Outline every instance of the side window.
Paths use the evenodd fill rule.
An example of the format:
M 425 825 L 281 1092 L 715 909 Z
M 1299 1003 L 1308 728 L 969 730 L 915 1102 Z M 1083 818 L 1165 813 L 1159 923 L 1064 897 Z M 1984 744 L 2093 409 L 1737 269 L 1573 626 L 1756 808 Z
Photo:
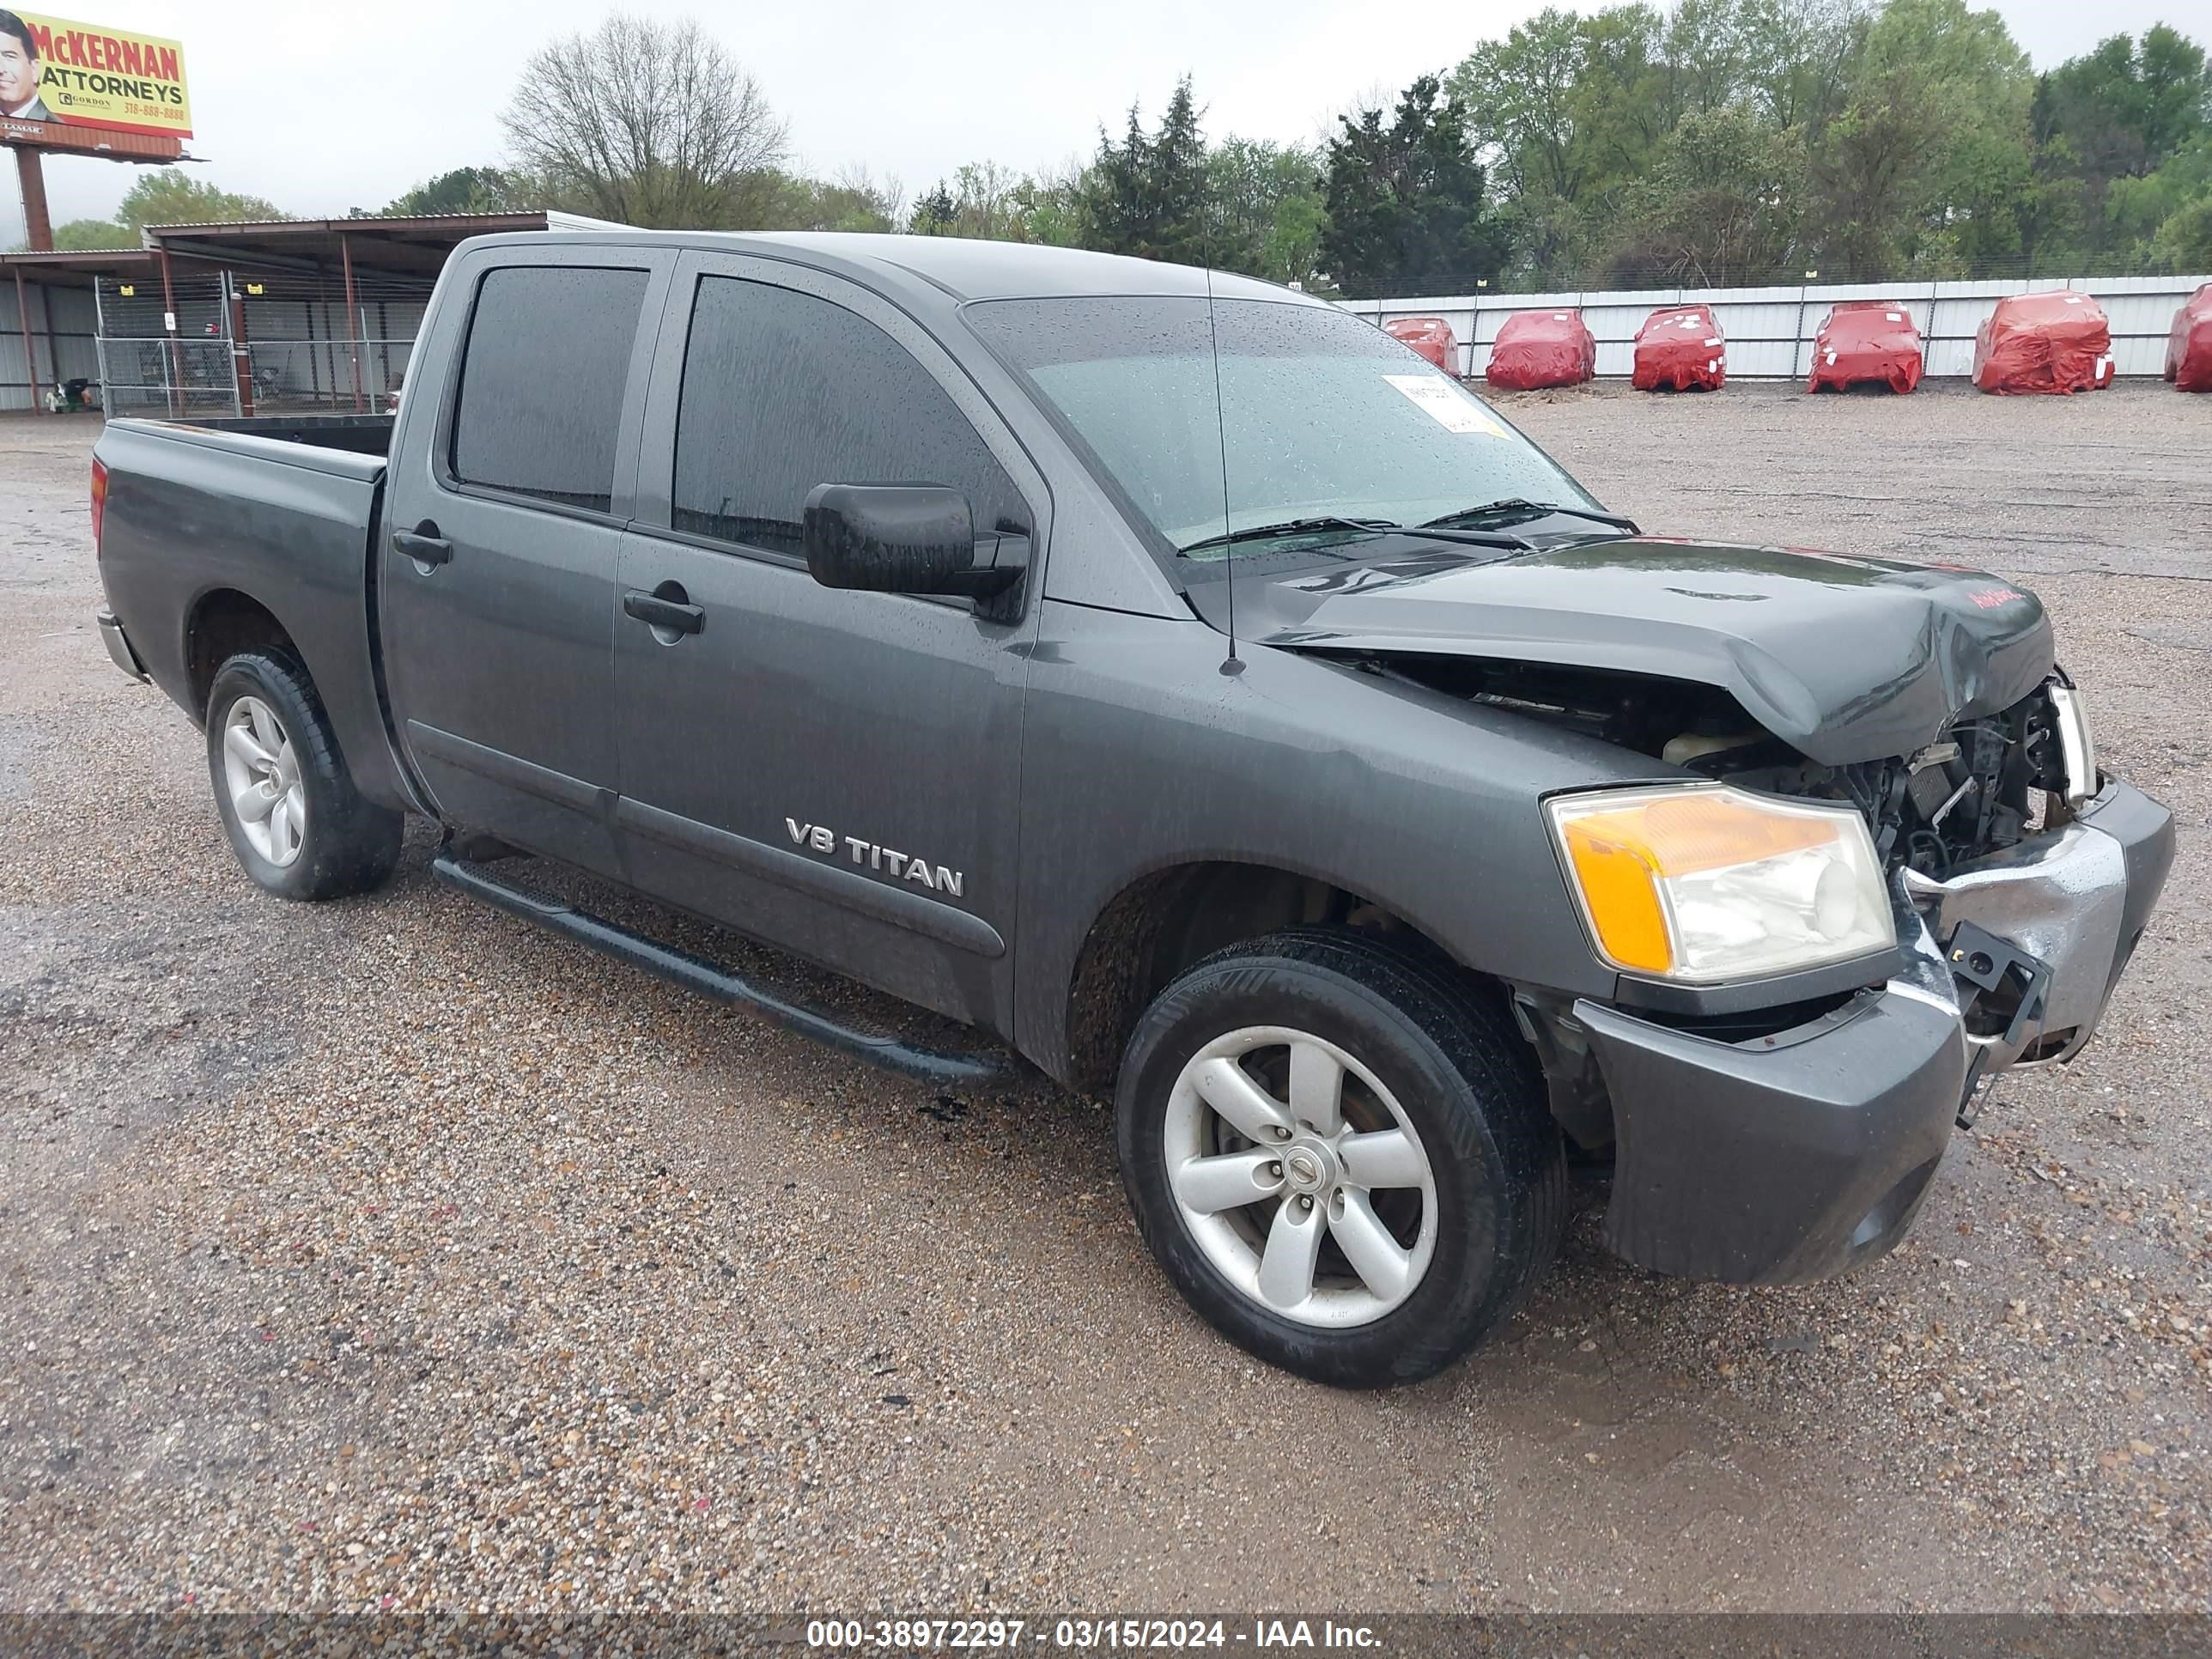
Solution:
M 801 550 L 801 514 L 806 495 L 819 483 L 926 483 L 953 486 L 966 493 L 978 532 L 987 532 L 1003 519 L 1027 526 L 1028 508 L 967 417 L 921 364 L 883 330 L 833 302 L 807 294 L 738 279 L 706 276 L 697 285 L 678 403 L 672 501 L 673 527 L 685 532 L 793 555 Z
M 629 365 L 648 279 L 643 270 L 544 266 L 495 269 L 483 278 L 465 349 L 449 461 L 455 479 L 603 512 L 610 510 L 617 443 Z

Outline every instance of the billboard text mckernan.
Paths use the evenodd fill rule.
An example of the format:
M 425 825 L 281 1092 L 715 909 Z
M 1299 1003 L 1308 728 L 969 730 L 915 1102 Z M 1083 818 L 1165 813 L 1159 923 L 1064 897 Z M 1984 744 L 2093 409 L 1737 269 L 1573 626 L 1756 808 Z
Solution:
M 159 134 L 182 138 L 191 135 L 190 101 L 179 43 L 31 13 L 0 11 L 0 54 L 21 45 L 6 25 L 19 21 L 28 40 L 31 71 L 37 93 L 32 102 L 15 108 L 0 96 L 0 113 L 16 120 Z

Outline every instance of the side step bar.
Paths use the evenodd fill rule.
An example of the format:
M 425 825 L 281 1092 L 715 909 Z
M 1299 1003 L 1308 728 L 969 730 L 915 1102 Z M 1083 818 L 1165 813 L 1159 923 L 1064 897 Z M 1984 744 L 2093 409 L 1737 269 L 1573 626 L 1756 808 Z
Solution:
M 970 1087 L 1006 1081 L 1015 1073 L 1012 1058 L 939 1053 L 892 1037 L 872 1035 L 769 991 L 745 977 L 570 905 L 490 875 L 479 866 L 441 852 L 430 863 L 433 874 L 459 890 L 546 929 L 650 972 L 686 988 L 760 1014 L 789 1030 L 887 1070 L 945 1088 Z

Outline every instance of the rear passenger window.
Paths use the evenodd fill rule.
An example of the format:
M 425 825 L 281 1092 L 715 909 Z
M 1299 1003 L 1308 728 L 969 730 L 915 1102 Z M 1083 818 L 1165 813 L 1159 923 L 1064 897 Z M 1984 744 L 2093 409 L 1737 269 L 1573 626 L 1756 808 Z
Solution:
M 1026 526 L 1028 511 L 1008 477 L 948 393 L 910 354 L 881 329 L 841 306 L 810 295 L 740 279 L 708 276 L 697 286 L 680 391 L 672 498 L 673 526 L 680 531 L 787 553 L 799 553 L 804 499 L 817 483 L 926 483 L 952 486 L 966 493 L 978 532 L 988 532 L 1003 520 Z
M 610 510 L 617 444 L 628 374 L 648 278 L 646 271 L 551 266 L 495 269 L 483 280 L 464 355 L 452 445 L 451 468 L 457 480 L 603 512 Z

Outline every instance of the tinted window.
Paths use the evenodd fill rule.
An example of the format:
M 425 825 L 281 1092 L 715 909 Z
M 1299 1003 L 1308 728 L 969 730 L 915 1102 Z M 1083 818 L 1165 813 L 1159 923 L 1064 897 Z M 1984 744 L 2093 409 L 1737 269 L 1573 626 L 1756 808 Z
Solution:
M 950 396 L 910 354 L 876 325 L 828 301 L 788 289 L 731 278 L 706 277 L 696 295 L 679 402 L 672 495 L 672 523 L 677 529 L 780 551 L 799 552 L 803 503 L 818 483 L 926 483 L 953 486 L 966 493 L 977 530 L 987 532 L 1003 519 L 1027 528 L 1027 512 L 1013 485 Z
M 452 469 L 457 479 L 601 511 L 609 511 L 617 435 L 629 368 L 647 281 L 644 271 L 561 267 L 495 269 L 482 283 L 465 354 L 453 441 Z

